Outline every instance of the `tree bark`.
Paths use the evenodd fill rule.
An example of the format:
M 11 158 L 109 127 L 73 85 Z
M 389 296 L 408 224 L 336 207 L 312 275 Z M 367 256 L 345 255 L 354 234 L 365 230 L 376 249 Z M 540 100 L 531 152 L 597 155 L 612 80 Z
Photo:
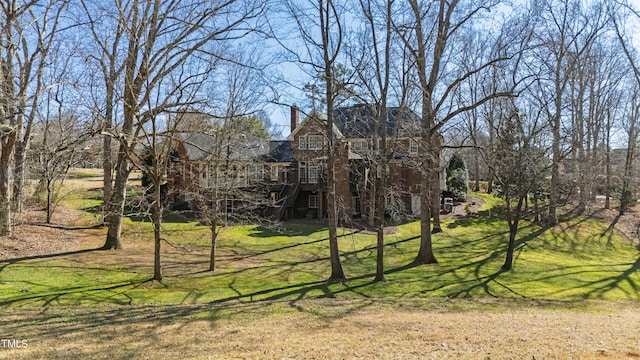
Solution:
M 331 274 L 329 280 L 334 281 L 342 281 L 346 279 L 341 264 L 337 236 L 337 225 L 338 203 L 335 180 L 336 176 L 336 161 L 335 157 L 336 145 L 336 139 L 333 130 L 333 118 L 334 102 L 336 94 L 334 88 L 335 79 L 333 75 L 333 66 L 337 57 L 342 34 L 338 34 L 336 39 L 338 46 L 332 54 L 330 37 L 332 36 L 332 31 L 341 29 L 332 29 L 329 21 L 333 15 L 335 21 L 340 21 L 336 12 L 335 4 L 330 0 L 326 0 L 326 3 L 320 0 L 319 7 L 320 26 L 322 41 L 324 79 L 326 83 L 327 119 L 326 123 L 327 151 L 327 200 L 328 222 L 330 252 Z
M 107 221 L 108 223 L 108 230 L 105 243 L 101 249 L 118 249 L 122 248 L 120 240 L 122 223 L 122 218 L 124 211 L 126 197 L 127 183 L 127 179 L 129 174 L 128 163 L 127 148 L 126 144 L 120 144 L 116 169 L 116 177 L 113 192 L 108 205 Z
M 104 135 L 103 142 L 103 207 L 103 211 L 106 212 L 108 211 L 108 204 L 109 204 L 113 189 L 113 176 L 112 178 L 113 166 L 111 156 L 111 143 L 112 143 L 110 135 Z
M 421 264 L 431 264 L 438 263 L 432 248 L 432 241 L 431 222 L 432 190 L 431 181 L 432 177 L 431 172 L 433 168 L 433 162 L 428 154 L 423 161 L 422 171 L 424 172 L 421 177 L 421 201 L 420 205 L 421 209 L 420 219 L 421 217 L 420 226 L 421 232 L 419 252 L 415 260 L 416 263 Z M 426 144 L 430 140 L 426 138 L 422 140 L 424 148 L 428 148 Z
M 208 271 L 215 272 L 218 229 L 218 193 L 217 188 L 219 185 L 218 171 L 217 166 L 214 170 L 214 182 L 212 192 L 212 202 L 210 214 L 210 226 L 211 236 L 210 253 L 209 266 Z
M 10 165 L 9 167 L 10 159 L 10 152 L 3 152 L 0 156 L 0 236 L 5 236 L 10 235 L 12 231 L 10 198 L 9 177 Z M 7 149 L 7 141 L 3 139 L 3 149 Z
M 432 210 L 433 224 L 432 233 L 438 233 L 442 232 L 440 221 L 440 195 L 441 191 L 440 186 L 440 172 L 434 168 L 432 182 L 432 197 Z M 439 166 L 436 162 L 435 168 L 439 168 Z M 435 150 L 438 154 L 439 154 L 439 150 Z
M 515 225 L 510 223 L 509 226 L 509 237 L 506 255 L 505 261 L 501 268 L 502 271 L 508 271 L 512 269 L 513 265 L 513 257 L 515 249 L 515 239 L 517 232 L 517 222 Z
M 24 177 L 27 145 L 28 139 L 21 141 L 16 141 L 14 153 L 14 170 L 12 199 L 13 205 L 13 210 L 18 213 L 22 212 L 23 207 L 24 185 Z
M 162 205 L 160 180 L 162 175 L 158 166 L 157 152 L 154 140 L 153 153 L 154 158 L 153 163 L 152 173 L 154 188 L 153 215 L 154 231 L 154 241 L 155 245 L 154 250 L 154 274 L 152 279 L 160 282 L 163 278 L 161 262 L 161 241 L 162 219 Z

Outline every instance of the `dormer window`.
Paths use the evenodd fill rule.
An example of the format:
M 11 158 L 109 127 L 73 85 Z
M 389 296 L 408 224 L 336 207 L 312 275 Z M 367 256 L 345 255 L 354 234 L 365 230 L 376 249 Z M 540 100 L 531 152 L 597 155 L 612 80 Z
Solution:
M 307 148 L 307 136 L 303 135 L 301 137 L 300 135 L 298 139 L 299 145 L 299 149 L 302 150 L 306 150 Z

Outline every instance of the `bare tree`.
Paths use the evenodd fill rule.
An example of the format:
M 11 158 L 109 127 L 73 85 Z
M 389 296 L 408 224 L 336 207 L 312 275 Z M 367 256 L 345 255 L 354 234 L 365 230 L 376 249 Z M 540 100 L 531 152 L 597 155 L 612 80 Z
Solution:
M 356 64 L 356 70 L 363 89 L 363 97 L 369 100 L 373 116 L 373 131 L 371 145 L 373 151 L 369 152 L 368 161 L 372 163 L 374 169 L 380 168 L 380 177 L 376 176 L 375 185 L 370 189 L 372 211 L 375 215 L 371 217 L 377 227 L 376 264 L 376 275 L 374 281 L 384 281 L 384 238 L 385 216 L 385 193 L 388 189 L 387 182 L 389 166 L 390 143 L 387 138 L 389 129 L 388 122 L 388 101 L 391 78 L 390 72 L 393 65 L 392 58 L 392 44 L 393 32 L 391 16 L 394 0 L 381 1 L 359 0 L 359 8 L 362 12 L 364 21 L 362 35 L 355 53 L 351 55 Z
M 37 113 L 40 120 L 33 125 L 37 133 L 32 133 L 34 139 L 33 154 L 30 158 L 34 164 L 40 183 L 38 188 L 46 193 L 46 222 L 50 223 L 64 182 L 70 169 L 82 162 L 88 142 L 97 132 L 93 125 L 90 121 L 82 121 L 80 114 L 72 109 L 70 98 L 74 95 L 72 87 L 64 80 L 69 74 L 69 67 L 73 66 L 72 57 L 56 48 L 50 59 L 58 65 L 47 67 L 47 77 L 57 86 L 49 87 L 42 97 L 44 101 L 43 105 L 38 107 Z
M 533 49 L 529 69 L 537 78 L 536 86 L 532 89 L 537 95 L 540 106 L 545 112 L 551 128 L 552 144 L 552 167 L 550 185 L 549 223 L 557 223 L 557 208 L 560 203 L 563 183 L 560 168 L 565 158 L 571 151 L 571 143 L 565 140 L 568 135 L 563 131 L 568 126 L 565 120 L 571 118 L 572 113 L 567 113 L 570 81 L 596 39 L 607 24 L 598 3 L 586 9 L 580 1 L 564 1 L 547 0 L 540 2 L 533 2 L 532 10 L 538 16 L 533 40 L 536 45 Z
M 331 270 L 330 281 L 343 281 L 345 277 L 341 264 L 337 238 L 338 217 L 339 207 L 342 202 L 336 192 L 336 151 L 338 151 L 338 140 L 335 135 L 333 118 L 336 101 L 340 97 L 342 84 L 338 81 L 337 72 L 343 44 L 344 28 L 343 20 L 345 5 L 339 1 L 329 0 L 309 0 L 300 2 L 296 1 L 287 1 L 286 6 L 287 12 L 291 14 L 296 26 L 295 30 L 300 34 L 304 48 L 302 54 L 287 44 L 281 42 L 288 56 L 294 56 L 294 61 L 302 66 L 309 67 L 313 74 L 321 74 L 327 111 L 325 131 L 326 143 L 326 181 L 327 209 Z
M 519 113 L 517 108 L 513 105 L 503 110 L 503 114 L 496 129 L 497 139 L 494 150 L 496 154 L 495 173 L 500 195 L 505 200 L 506 218 L 509 228 L 509 237 L 505 262 L 501 269 L 505 271 L 512 269 L 517 234 L 520 222 L 525 215 L 524 205 L 529 194 L 537 188 L 539 183 L 544 182 L 549 168 L 546 152 L 539 137 L 543 135 L 544 121 L 537 116 L 529 116 Z
M 126 196 L 127 179 L 130 171 L 129 158 L 137 142 L 137 136 L 143 132 L 144 126 L 161 115 L 198 101 L 193 98 L 186 98 L 183 94 L 192 94 L 192 90 L 200 85 L 202 78 L 210 71 L 207 62 L 192 62 L 201 55 L 208 59 L 223 58 L 216 46 L 225 40 L 238 39 L 255 29 L 253 21 L 263 10 L 263 2 L 251 0 L 239 0 L 213 4 L 196 1 L 177 0 L 167 1 L 147 1 L 135 0 L 128 2 L 115 2 L 106 12 L 117 25 L 112 27 L 121 32 L 121 38 L 111 38 L 99 44 L 99 53 L 103 54 L 104 48 L 112 49 L 116 41 L 122 41 L 124 50 L 118 58 L 122 62 L 113 69 L 123 68 L 122 93 L 122 125 L 111 132 L 112 137 L 118 140 L 119 146 L 115 167 L 115 180 L 112 194 L 107 208 L 108 232 L 103 249 L 116 249 L 120 247 L 121 222 Z
M 496 1 L 480 1 L 468 6 L 457 1 L 441 1 L 423 3 L 413 0 L 408 0 L 410 9 L 408 17 L 412 21 L 396 26 L 416 65 L 416 72 L 421 93 L 422 129 L 420 145 L 422 179 L 421 216 L 421 234 L 420 249 L 415 261 L 422 264 L 437 263 L 432 247 L 431 217 L 439 210 L 434 208 L 439 193 L 436 182 L 442 138 L 439 133 L 445 124 L 459 115 L 477 107 L 493 98 L 510 95 L 511 91 L 507 89 L 503 91 L 499 90 L 474 101 L 452 106 L 450 100 L 460 85 L 469 79 L 471 75 L 485 71 L 495 65 L 508 59 L 509 55 L 502 51 L 496 51 L 493 57 L 467 71 L 460 71 L 449 77 L 444 76 L 445 65 L 453 66 L 452 60 L 457 49 L 459 35 L 465 27 L 472 26 L 474 18 L 495 5 Z
M 92 39 L 92 45 L 98 48 L 96 52 L 90 44 L 86 49 L 86 57 L 96 63 L 101 75 L 101 86 L 90 84 L 94 89 L 93 94 L 98 97 L 92 107 L 99 113 L 95 115 L 102 121 L 103 131 L 103 148 L 102 152 L 103 170 L 103 211 L 107 211 L 107 206 L 110 202 L 113 185 L 113 150 L 111 133 L 116 123 L 115 119 L 116 115 L 117 96 L 121 96 L 116 89 L 121 85 L 121 77 L 125 64 L 122 60 L 122 55 L 125 51 L 123 38 L 125 29 L 125 13 L 115 13 L 109 6 L 114 5 L 118 8 L 125 8 L 125 1 L 103 2 L 89 2 L 82 0 L 78 3 L 82 8 L 81 12 L 87 20 L 86 24 Z M 97 89 L 103 89 L 95 94 Z M 85 22 L 80 18 L 78 22 Z M 108 14 L 113 16 L 104 16 Z
M 209 123 L 201 130 L 208 140 L 206 145 L 193 143 L 189 146 L 198 146 L 205 156 L 206 162 L 195 192 L 199 196 L 198 201 L 202 203 L 202 215 L 210 229 L 210 248 L 209 271 L 215 271 L 217 242 L 221 229 L 231 220 L 237 222 L 258 222 L 266 225 L 267 219 L 259 210 L 268 207 L 268 197 L 263 182 L 264 170 L 259 159 L 269 151 L 269 134 L 265 124 L 254 113 L 260 113 L 259 107 L 268 101 L 268 87 L 262 76 L 264 61 L 253 54 L 259 54 L 254 48 L 249 46 L 244 49 L 237 49 L 234 61 L 220 64 L 218 81 L 213 83 L 209 93 L 218 94 L 209 101 Z M 237 211 L 227 209 L 227 202 L 232 206 L 242 204 L 242 208 Z
M 7 235 L 11 233 L 11 203 L 9 187 L 10 161 L 14 159 L 14 182 L 13 201 L 16 206 L 16 210 L 20 211 L 22 206 L 24 165 L 34 119 L 35 119 L 41 93 L 48 84 L 44 84 L 43 77 L 45 68 L 48 64 L 47 56 L 59 30 L 59 19 L 67 3 L 63 0 L 53 0 L 44 2 L 28 1 L 23 2 L 11 1 L 3 1 L 0 5 L 2 29 L 0 35 L 0 73 L 1 85 L 0 123 L 2 124 L 0 165 L 0 235 Z
M 637 144 L 640 137 L 640 89 L 639 84 L 631 82 L 631 92 L 626 101 L 625 110 L 622 114 L 622 118 L 620 122 L 627 138 L 627 145 L 623 171 L 621 175 L 620 199 L 619 214 L 623 215 L 631 205 L 635 196 L 635 191 L 631 189 L 634 176 L 634 163 L 638 155 Z

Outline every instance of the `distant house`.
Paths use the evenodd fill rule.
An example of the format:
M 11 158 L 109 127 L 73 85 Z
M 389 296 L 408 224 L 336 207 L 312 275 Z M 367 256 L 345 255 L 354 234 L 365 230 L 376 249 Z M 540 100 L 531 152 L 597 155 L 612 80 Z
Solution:
M 226 193 L 225 206 L 226 211 L 240 211 L 247 198 L 259 199 L 251 210 L 255 211 L 258 207 L 267 215 L 283 220 L 291 218 L 324 218 L 327 212 L 326 175 L 326 115 L 314 110 L 300 122 L 300 111 L 294 105 L 291 109 L 291 132 L 287 140 L 270 141 L 242 134 L 210 134 L 181 134 L 171 157 L 172 164 L 168 176 L 170 185 L 176 190 L 176 200 L 188 201 L 193 209 L 203 205 L 195 202 L 191 194 L 200 193 L 215 184 Z M 385 171 L 377 165 L 380 155 L 377 151 L 378 147 L 373 141 L 375 129 L 374 111 L 370 105 L 356 105 L 334 109 L 335 166 L 336 191 L 341 219 L 366 216 L 370 213 L 372 183 Z M 420 208 L 420 175 L 419 170 L 420 156 L 418 143 L 420 139 L 420 119 L 411 111 L 395 107 L 387 108 L 386 128 L 389 147 L 387 202 L 395 211 L 417 214 Z

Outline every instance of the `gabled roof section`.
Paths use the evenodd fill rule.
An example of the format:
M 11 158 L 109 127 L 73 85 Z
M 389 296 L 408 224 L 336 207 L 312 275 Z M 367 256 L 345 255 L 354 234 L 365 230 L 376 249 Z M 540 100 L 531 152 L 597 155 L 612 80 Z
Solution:
M 293 154 L 293 150 L 291 146 L 291 142 L 287 140 L 281 140 L 279 141 L 271 141 L 269 145 L 270 145 L 270 149 L 269 153 L 262 156 L 260 160 L 264 162 L 279 163 L 289 163 L 294 161 Z
M 376 124 L 375 113 L 375 105 L 365 104 L 358 104 L 347 107 L 342 107 L 334 109 L 334 124 L 346 138 L 367 138 L 373 136 Z M 397 135 L 401 137 L 412 137 L 420 135 L 420 118 L 412 111 L 405 107 L 387 107 L 386 126 L 387 136 Z
M 310 121 L 315 121 L 326 124 L 327 119 L 327 115 L 315 109 L 308 114 L 305 118 L 294 130 L 288 137 L 288 140 L 292 142 L 295 136 L 301 129 L 305 127 L 305 123 L 308 125 Z M 333 127 L 333 131 L 337 139 L 344 137 L 342 133 L 339 129 L 334 123 Z
M 195 133 L 179 133 L 178 138 L 182 143 L 185 149 L 187 157 L 190 161 L 204 161 L 209 162 L 218 159 L 226 159 L 236 161 L 251 161 L 269 153 L 270 149 L 268 140 L 248 134 L 237 134 L 237 133 L 225 135 L 218 133 L 213 134 Z

